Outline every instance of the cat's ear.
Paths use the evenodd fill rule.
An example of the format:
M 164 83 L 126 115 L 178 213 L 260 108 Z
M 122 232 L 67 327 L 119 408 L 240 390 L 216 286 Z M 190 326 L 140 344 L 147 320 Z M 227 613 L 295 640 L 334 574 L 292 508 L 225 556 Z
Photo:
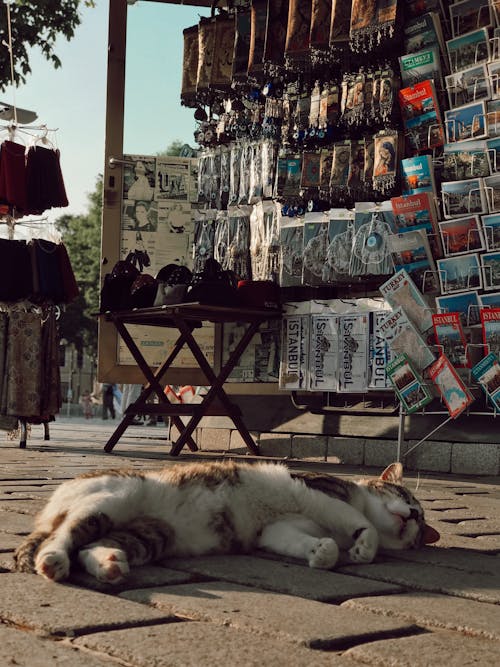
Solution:
M 397 462 L 391 464 L 381 473 L 380 478 L 383 481 L 401 485 L 403 481 L 403 467 L 401 463 Z
M 437 542 L 440 538 L 439 532 L 427 524 L 424 524 L 424 527 L 422 536 L 422 540 L 423 544 L 429 544 Z

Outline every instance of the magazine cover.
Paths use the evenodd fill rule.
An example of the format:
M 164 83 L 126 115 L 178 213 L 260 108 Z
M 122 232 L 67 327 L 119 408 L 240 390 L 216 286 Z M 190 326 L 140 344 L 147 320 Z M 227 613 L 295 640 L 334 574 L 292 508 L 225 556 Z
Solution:
M 432 328 L 432 313 L 427 302 L 404 268 L 400 270 L 380 286 L 379 290 L 386 301 L 394 309 L 402 306 L 408 316 L 422 333 Z
M 451 417 L 455 419 L 474 401 L 473 397 L 446 356 L 442 355 L 429 367 L 429 375 L 437 388 L 446 406 Z
M 487 142 L 484 140 L 467 140 L 444 145 L 443 152 L 443 158 L 442 181 L 451 181 L 464 180 L 470 178 L 482 178 L 490 175 L 490 163 L 487 148 Z
M 327 391 L 334 392 L 338 391 L 339 355 L 339 316 L 334 314 L 311 314 L 310 329 L 308 386 L 310 391 Z
M 437 258 L 442 256 L 442 250 L 437 217 L 436 206 L 433 197 L 427 192 L 416 194 L 392 198 L 391 203 L 395 217 L 395 225 L 397 233 L 404 233 L 418 229 L 424 229 L 427 234 L 433 257 Z
M 465 368 L 470 367 L 470 359 L 467 352 L 467 341 L 462 326 L 460 315 L 458 312 L 451 313 L 433 314 L 432 318 L 435 336 L 436 345 L 440 346 L 440 352 L 445 355 L 456 368 Z
M 400 306 L 386 317 L 380 326 L 381 333 L 387 340 L 394 357 L 403 353 L 407 354 L 410 359 L 418 370 L 422 371 L 433 362 L 435 358 L 433 353 L 424 340 L 415 326 L 409 318 L 404 309 Z
M 495 22 L 492 8 L 490 4 L 484 0 L 458 0 L 449 6 L 451 22 L 452 34 L 455 37 L 479 28 L 488 28 L 493 26 Z
M 383 321 L 387 318 L 388 310 L 370 311 L 370 328 L 369 351 L 369 374 L 368 389 L 383 390 L 392 387 L 391 383 L 386 374 L 386 367 L 392 360 L 392 353 L 387 339 L 383 336 L 380 328 Z
M 307 390 L 307 384 L 308 356 L 309 344 L 309 314 L 298 314 L 294 315 L 284 315 L 282 322 L 282 341 L 279 380 L 279 388 L 286 390 Z M 297 310 L 301 310 L 302 305 L 298 303 Z
M 435 88 L 432 80 L 425 80 L 415 85 L 399 90 L 399 102 L 402 113 L 404 126 L 410 149 L 415 152 L 444 145 L 444 130 Z
M 446 313 L 459 312 L 463 327 L 480 326 L 480 311 L 481 303 L 477 291 L 468 291 L 457 294 L 436 297 L 436 305 L 439 313 Z
M 500 308 L 482 308 L 480 312 L 483 341 L 486 354 L 491 352 L 495 354 L 500 358 Z
M 471 66 L 487 62 L 490 58 L 490 46 L 488 30 L 485 28 L 481 28 L 455 38 L 450 39 L 446 42 L 451 72 L 457 72 Z
M 430 48 L 421 50 L 417 52 L 403 55 L 399 59 L 401 74 L 402 86 L 413 86 L 419 82 L 431 79 L 439 86 L 442 80 L 442 73 L 439 47 L 435 46 Z
M 348 314 L 339 316 L 339 392 L 365 392 L 367 387 L 368 350 L 369 336 L 369 312 L 364 313 Z
M 489 353 L 472 368 L 472 377 L 482 388 L 489 400 L 496 410 L 500 410 L 500 364 L 497 355 L 493 353 Z
M 451 256 L 476 251 L 480 251 L 485 249 L 485 243 L 479 216 L 468 216 L 468 217 L 445 220 L 438 223 L 442 240 L 442 244 L 445 256 Z
M 419 290 L 424 293 L 434 293 L 439 291 L 439 283 L 436 271 L 436 268 L 425 230 L 420 229 L 400 234 L 390 235 L 388 241 L 395 272 L 404 268 Z
M 496 252 L 486 253 L 480 256 L 483 276 L 483 290 L 500 290 L 500 251 Z
M 486 124 L 486 106 L 484 101 L 478 101 L 467 104 L 445 111 L 445 130 L 448 143 L 466 140 L 483 138 L 488 136 Z
M 441 292 L 444 294 L 463 291 L 470 289 L 482 289 L 482 278 L 478 254 L 472 253 L 449 258 L 441 259 L 437 260 L 437 266 L 441 287 Z
M 280 283 L 281 287 L 297 286 L 302 284 L 303 258 L 303 229 L 304 231 L 303 219 L 294 219 L 284 225 L 282 217 L 282 223 L 280 227 L 280 251 L 281 255 L 280 270 Z
M 461 181 L 443 182 L 441 186 L 444 218 L 462 217 L 472 214 L 485 214 L 489 212 L 486 194 L 484 187 L 483 180 L 475 178 Z
M 459 72 L 446 76 L 445 81 L 449 104 L 451 108 L 456 107 L 481 100 L 490 99 L 492 96 L 491 78 L 486 64 L 475 65 Z
M 482 294 L 478 297 L 481 307 L 488 308 L 500 308 L 500 292 L 491 292 L 486 294 Z M 478 319 L 479 321 L 479 314 Z
M 420 409 L 432 401 L 432 396 L 428 389 L 424 384 L 421 377 L 414 368 L 410 360 L 406 354 L 400 354 L 387 367 L 387 375 L 406 413 L 410 414 Z
M 434 179 L 434 173 L 431 155 L 422 155 L 420 156 L 406 158 L 401 161 L 403 188 L 403 195 L 418 194 L 424 192 L 429 192 L 435 195 L 436 191 Z

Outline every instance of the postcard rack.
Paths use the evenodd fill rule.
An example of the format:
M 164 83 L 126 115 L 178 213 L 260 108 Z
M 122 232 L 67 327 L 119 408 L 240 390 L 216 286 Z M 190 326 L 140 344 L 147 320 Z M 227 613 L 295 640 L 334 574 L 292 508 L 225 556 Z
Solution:
M 346 413 L 360 415 L 393 415 L 399 412 L 399 403 L 392 391 L 375 391 L 363 393 L 347 393 L 325 392 L 320 393 L 308 392 L 300 393 L 293 390 L 290 395 L 292 403 L 297 410 L 326 415 L 333 413 Z

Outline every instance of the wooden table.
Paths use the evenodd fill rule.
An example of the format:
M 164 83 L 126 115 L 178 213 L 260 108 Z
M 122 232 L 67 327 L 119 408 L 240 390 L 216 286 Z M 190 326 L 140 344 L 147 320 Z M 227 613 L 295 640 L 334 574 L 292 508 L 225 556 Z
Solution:
M 251 453 L 259 455 L 259 449 L 245 425 L 239 407 L 231 402 L 224 389 L 224 384 L 262 323 L 269 320 L 281 318 L 281 311 L 235 307 L 224 307 L 187 303 L 182 304 L 104 313 L 100 316 L 113 323 L 144 376 L 146 382 L 138 399 L 127 408 L 121 421 L 104 447 L 105 452 L 111 452 L 121 436 L 137 415 L 160 415 L 169 416 L 180 434 L 169 454 L 176 457 L 186 444 L 192 452 L 199 449 L 191 436 L 203 417 L 209 415 L 227 416 L 231 419 Z M 209 389 L 200 404 L 172 404 L 164 393 L 164 385 L 168 384 L 168 370 L 185 344 L 190 349 L 199 367 L 206 377 Z M 192 334 L 193 330 L 202 326 L 203 322 L 245 324 L 245 329 L 235 348 L 216 374 Z M 175 328 L 179 331 L 179 336 L 163 364 L 153 372 L 127 329 L 127 325 L 142 325 Z M 148 402 L 149 397 L 154 394 L 160 402 L 156 404 Z M 191 416 L 185 425 L 180 416 Z

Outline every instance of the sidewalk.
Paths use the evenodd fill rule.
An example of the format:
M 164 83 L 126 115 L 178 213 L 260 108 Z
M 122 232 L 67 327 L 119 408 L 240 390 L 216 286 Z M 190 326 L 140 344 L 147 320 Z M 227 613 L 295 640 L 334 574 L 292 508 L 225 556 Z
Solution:
M 425 507 L 428 521 L 441 532 L 441 541 L 418 551 L 379 557 L 374 564 L 346 567 L 330 572 L 315 570 L 261 553 L 250 556 L 212 557 L 168 561 L 164 565 L 134 569 L 126 582 L 116 587 L 100 584 L 83 573 L 74 573 L 68 584 L 52 584 L 35 575 L 12 573 L 12 552 L 31 529 L 33 517 L 58 483 L 88 470 L 125 466 L 141 469 L 214 456 L 188 454 L 169 459 L 165 425 L 129 427 L 110 456 L 102 450 L 117 421 L 62 417 L 50 425 L 50 441 L 43 442 L 43 427 L 34 425 L 25 450 L 0 431 L 0 665 L 96 667 L 115 664 L 136 667 L 191 666 L 195 667 L 264 665 L 285 667 L 327 665 L 353 667 L 364 665 L 419 666 L 499 665 L 500 661 L 500 478 L 421 477 L 416 495 Z M 309 461 L 289 461 L 295 469 L 322 469 L 343 476 L 377 472 Z M 414 490 L 418 480 L 412 475 L 406 482 Z

